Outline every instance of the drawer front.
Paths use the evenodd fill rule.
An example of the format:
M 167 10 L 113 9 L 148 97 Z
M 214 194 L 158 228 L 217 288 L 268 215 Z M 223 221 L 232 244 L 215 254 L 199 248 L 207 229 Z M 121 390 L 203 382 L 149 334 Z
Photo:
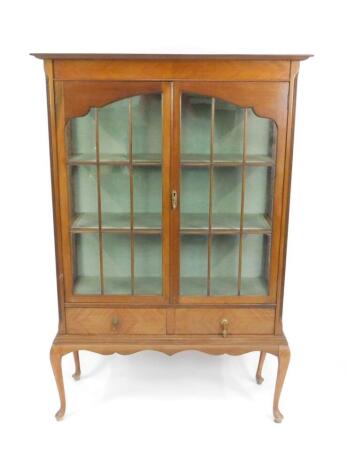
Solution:
M 111 334 L 120 335 L 153 334 L 166 334 L 166 311 L 163 309 L 122 309 L 92 308 L 68 308 L 66 311 L 66 325 L 68 334 Z
M 212 308 L 208 309 L 181 308 L 175 310 L 175 334 L 216 334 L 221 335 L 224 331 L 228 334 L 274 334 L 275 313 L 274 309 L 245 308 L 221 309 Z M 223 325 L 222 320 L 228 320 Z

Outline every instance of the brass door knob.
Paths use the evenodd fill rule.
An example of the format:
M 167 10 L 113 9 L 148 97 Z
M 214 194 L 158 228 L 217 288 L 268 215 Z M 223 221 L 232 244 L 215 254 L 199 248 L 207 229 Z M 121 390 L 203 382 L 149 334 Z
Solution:
M 112 318 L 111 325 L 112 323 L 112 328 L 115 329 L 116 329 L 119 324 L 119 318 L 117 316 L 113 316 Z
M 228 319 L 224 318 L 220 321 L 220 324 L 222 328 L 222 335 L 223 337 L 227 337 L 228 333 L 228 327 L 229 323 Z

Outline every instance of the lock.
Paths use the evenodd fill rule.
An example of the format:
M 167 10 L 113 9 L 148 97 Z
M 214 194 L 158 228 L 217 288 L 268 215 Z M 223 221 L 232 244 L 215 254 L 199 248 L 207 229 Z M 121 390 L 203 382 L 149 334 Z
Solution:
M 171 195 L 171 203 L 172 209 L 176 209 L 177 207 L 177 201 L 178 199 L 177 192 L 176 190 L 172 190 Z

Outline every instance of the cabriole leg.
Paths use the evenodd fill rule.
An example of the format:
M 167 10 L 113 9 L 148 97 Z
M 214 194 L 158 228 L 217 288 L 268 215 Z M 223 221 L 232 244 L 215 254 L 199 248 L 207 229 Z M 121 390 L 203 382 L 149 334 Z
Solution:
M 275 390 L 273 406 L 273 410 L 274 420 L 277 423 L 281 423 L 283 416 L 279 410 L 279 401 L 283 385 L 288 367 L 290 359 L 290 351 L 288 346 L 279 346 L 278 357 L 278 369 Z
M 80 352 L 76 351 L 74 353 L 73 351 L 75 366 L 75 373 L 71 376 L 76 380 L 80 380 L 81 373 L 80 364 L 79 353 Z
M 258 366 L 256 374 L 256 381 L 259 385 L 263 383 L 262 370 L 266 354 L 265 352 L 261 351 L 260 354 Z
M 60 399 L 60 408 L 55 416 L 58 421 L 62 420 L 64 416 L 66 407 L 65 395 L 63 378 L 62 371 L 62 357 L 63 355 L 60 349 L 53 345 L 50 352 L 50 358 L 53 371 Z

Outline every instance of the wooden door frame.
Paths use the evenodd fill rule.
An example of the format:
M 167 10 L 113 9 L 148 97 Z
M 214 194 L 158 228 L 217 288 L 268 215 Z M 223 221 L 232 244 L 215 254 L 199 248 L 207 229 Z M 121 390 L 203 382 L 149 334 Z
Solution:
M 281 235 L 281 225 L 286 146 L 287 118 L 287 112 L 289 88 L 289 82 L 197 82 L 175 81 L 173 89 L 173 131 L 172 144 L 171 179 L 172 188 L 177 190 L 179 195 L 180 183 L 180 129 L 181 107 L 181 93 L 186 92 L 191 92 L 224 100 L 244 108 L 251 108 L 259 116 L 273 119 L 277 127 L 277 151 L 275 167 L 275 179 L 273 199 L 273 216 L 271 246 L 271 257 L 269 283 L 269 296 L 179 296 L 180 262 L 180 238 L 179 234 L 180 220 L 180 205 L 178 201 L 177 210 L 172 213 L 171 234 L 171 247 L 172 299 L 175 304 L 193 305 L 198 304 L 275 304 L 277 299 L 277 278 L 279 270 Z
M 62 246 L 62 253 L 65 303 L 78 304 L 84 303 L 101 304 L 109 303 L 114 304 L 144 305 L 153 304 L 167 304 L 169 300 L 170 286 L 170 260 L 169 256 L 170 234 L 170 201 L 168 196 L 170 189 L 171 128 L 171 86 L 168 82 L 134 81 L 125 82 L 113 81 L 68 81 L 56 80 L 54 84 L 56 119 L 59 186 L 60 216 L 60 227 Z M 163 140 L 162 153 L 163 157 L 162 164 L 162 251 L 163 295 L 79 295 L 73 294 L 73 266 L 70 224 L 71 205 L 66 134 L 66 125 L 70 118 L 86 115 L 92 107 L 99 108 L 115 101 L 133 96 L 152 93 L 162 92 L 162 124 Z

